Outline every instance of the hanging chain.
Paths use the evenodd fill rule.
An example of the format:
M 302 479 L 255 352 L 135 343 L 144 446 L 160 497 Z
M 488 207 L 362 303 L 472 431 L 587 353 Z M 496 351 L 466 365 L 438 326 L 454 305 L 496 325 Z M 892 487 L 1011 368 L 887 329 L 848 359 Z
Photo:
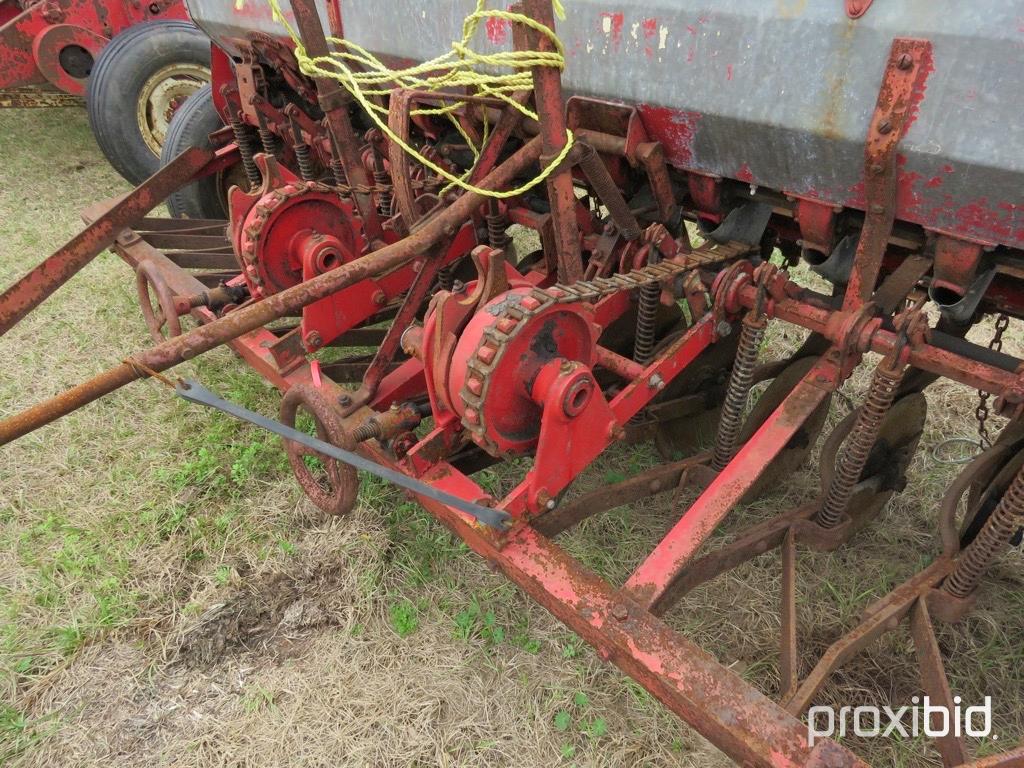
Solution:
M 989 414 L 988 402 L 990 397 L 990 393 L 978 389 L 979 401 L 975 414 L 978 424 L 979 447 L 984 450 L 992 444 L 987 425 Z M 994 335 L 988 346 L 993 351 L 1002 351 L 1002 337 L 1009 324 L 1008 314 L 1000 313 L 996 319 Z

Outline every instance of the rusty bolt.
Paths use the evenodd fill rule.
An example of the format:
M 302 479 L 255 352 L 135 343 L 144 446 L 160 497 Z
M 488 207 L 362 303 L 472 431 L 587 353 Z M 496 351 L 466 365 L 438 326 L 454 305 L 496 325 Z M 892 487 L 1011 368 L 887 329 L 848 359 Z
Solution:
M 911 68 L 913 64 L 913 57 L 907 53 L 902 53 L 897 60 L 897 67 L 901 70 L 907 70 Z
M 380 306 L 386 305 L 387 299 L 386 294 L 381 290 L 379 290 L 374 293 L 372 298 L 374 303 Z
M 322 340 L 320 333 L 314 330 L 305 335 L 304 342 L 307 348 L 316 348 L 321 346 Z
M 612 609 L 612 615 L 617 621 L 624 622 L 629 616 L 629 611 L 627 605 L 617 604 Z
M 339 403 L 343 406 L 348 406 L 352 404 L 352 399 L 350 395 L 346 394 L 341 394 L 338 399 Z
M 870 171 L 872 175 L 880 175 L 884 170 L 882 164 L 875 163 L 870 166 Z
M 879 214 L 883 213 L 885 209 L 883 205 L 875 203 L 871 205 L 870 209 L 872 213 Z
M 536 495 L 536 502 L 539 507 L 550 509 L 554 508 L 553 500 L 551 499 L 550 494 L 546 488 L 540 488 Z
M 886 119 L 881 122 L 878 126 L 878 132 L 882 134 L 890 134 L 893 128 L 892 124 L 890 120 Z

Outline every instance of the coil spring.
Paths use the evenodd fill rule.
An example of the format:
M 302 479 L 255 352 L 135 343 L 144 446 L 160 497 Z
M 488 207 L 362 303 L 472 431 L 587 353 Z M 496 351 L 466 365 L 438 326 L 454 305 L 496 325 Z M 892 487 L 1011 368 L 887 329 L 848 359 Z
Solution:
M 979 533 L 961 554 L 953 571 L 943 584 L 941 589 L 956 597 L 965 598 L 971 594 L 994 561 L 1006 548 L 1024 521 L 1024 467 L 1016 475 Z
M 767 326 L 763 317 L 750 312 L 744 317 L 737 351 L 719 421 L 711 467 L 717 472 L 722 471 L 735 455 L 738 438 L 751 385 L 759 351 Z
M 387 191 L 380 191 L 378 194 L 378 206 L 380 214 L 385 218 L 390 218 L 393 204 L 393 198 L 391 192 Z M 373 176 L 375 184 L 379 187 L 386 188 L 390 182 L 388 175 L 379 162 L 374 164 Z
M 336 186 L 347 186 L 348 184 L 347 175 L 345 171 L 344 166 L 340 159 L 333 156 L 329 164 Z
M 842 449 L 822 507 L 817 516 L 817 523 L 824 528 L 832 528 L 838 524 L 846 512 L 854 487 L 859 480 L 876 441 L 884 419 L 894 401 L 905 374 L 907 367 L 890 364 L 887 358 L 876 367 L 868 393 L 860 409 L 854 426 Z
M 375 420 L 371 419 L 358 426 L 353 430 L 351 435 L 354 442 L 359 443 L 364 442 L 370 439 L 380 438 L 383 432 L 380 424 Z
M 634 360 L 642 365 L 648 364 L 653 354 L 655 342 L 657 312 L 660 301 L 661 287 L 658 283 L 643 286 L 640 290 L 633 356 Z M 660 253 L 656 247 L 650 247 L 648 256 L 647 265 L 652 266 L 658 264 L 660 260 Z
M 612 178 L 604 162 L 592 146 L 581 143 L 579 165 L 586 176 L 599 200 L 604 204 L 613 220 L 625 239 L 631 241 L 638 239 L 641 235 L 641 228 L 618 187 Z
M 261 119 L 260 124 L 257 130 L 264 152 L 272 155 L 276 154 L 277 148 L 277 140 L 275 135 L 266 127 L 265 123 Z
M 251 132 L 236 115 L 232 114 L 229 117 L 229 123 L 238 147 L 244 171 L 251 187 L 256 187 L 262 182 L 262 176 L 254 161 L 255 149 L 255 143 Z
M 311 149 L 307 143 L 300 142 L 294 145 L 294 149 L 298 165 L 301 178 L 305 181 L 315 181 L 316 178 Z
M 451 265 L 446 265 L 438 270 L 437 276 L 440 289 L 445 291 L 452 292 L 454 285 L 454 277 Z
M 485 217 L 487 226 L 488 236 L 488 241 L 491 248 L 498 249 L 505 249 L 508 242 L 508 237 L 506 232 L 507 222 L 505 216 L 501 213 L 489 213 Z

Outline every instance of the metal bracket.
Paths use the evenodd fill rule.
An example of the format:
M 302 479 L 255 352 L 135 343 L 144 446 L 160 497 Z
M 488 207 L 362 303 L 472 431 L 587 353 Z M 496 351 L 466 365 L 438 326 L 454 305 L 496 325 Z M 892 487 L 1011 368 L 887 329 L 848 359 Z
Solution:
M 897 149 L 899 142 L 913 120 L 916 107 L 923 95 L 924 82 L 931 70 L 931 41 L 920 39 L 894 38 L 879 92 L 876 106 L 869 125 L 864 160 L 865 217 L 843 306 L 844 310 L 856 309 L 870 299 L 876 283 L 896 215 Z

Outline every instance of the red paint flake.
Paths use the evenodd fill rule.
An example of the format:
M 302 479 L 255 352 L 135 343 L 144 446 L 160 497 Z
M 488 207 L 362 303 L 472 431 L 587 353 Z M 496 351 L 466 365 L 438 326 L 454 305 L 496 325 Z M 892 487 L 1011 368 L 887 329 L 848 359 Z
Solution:
M 641 27 L 644 37 L 649 39 L 654 37 L 657 33 L 657 29 L 658 23 L 656 18 L 644 18 L 641 24 Z
M 661 142 L 665 149 L 667 161 L 672 165 L 685 168 L 690 166 L 693 160 L 693 144 L 697 127 L 702 115 L 698 112 L 674 110 L 666 107 L 654 106 L 645 104 L 638 107 L 645 128 L 651 140 Z
M 947 163 L 943 165 L 941 169 L 943 173 L 947 173 L 948 174 L 953 173 L 954 169 L 952 165 Z
M 956 231 L 965 234 L 982 234 L 991 233 L 1003 239 L 1009 238 L 1013 229 L 1009 223 L 1009 217 L 1003 217 L 991 208 L 986 197 L 982 197 L 961 207 L 955 212 L 956 226 Z
M 942 176 L 935 176 L 928 180 L 925 185 L 926 188 L 936 188 L 941 186 L 943 182 Z
M 733 79 L 733 65 L 728 63 L 726 70 L 727 80 L 730 81 Z
M 497 17 L 490 17 L 486 19 L 486 32 L 488 39 L 492 44 L 499 45 L 505 43 L 508 35 L 507 24 L 505 19 Z
M 624 14 L 621 12 L 600 12 L 602 31 L 604 28 L 604 19 L 610 19 L 611 35 L 612 46 L 617 48 L 621 41 L 622 30 L 624 21 Z
M 745 161 L 736 172 L 735 177 L 738 180 L 748 183 L 754 183 L 755 178 L 748 164 Z
M 931 45 L 923 49 L 920 63 L 916 71 L 909 101 L 905 123 L 903 129 L 904 136 L 917 119 L 920 105 L 924 98 L 927 86 L 927 79 L 934 70 L 934 66 Z

